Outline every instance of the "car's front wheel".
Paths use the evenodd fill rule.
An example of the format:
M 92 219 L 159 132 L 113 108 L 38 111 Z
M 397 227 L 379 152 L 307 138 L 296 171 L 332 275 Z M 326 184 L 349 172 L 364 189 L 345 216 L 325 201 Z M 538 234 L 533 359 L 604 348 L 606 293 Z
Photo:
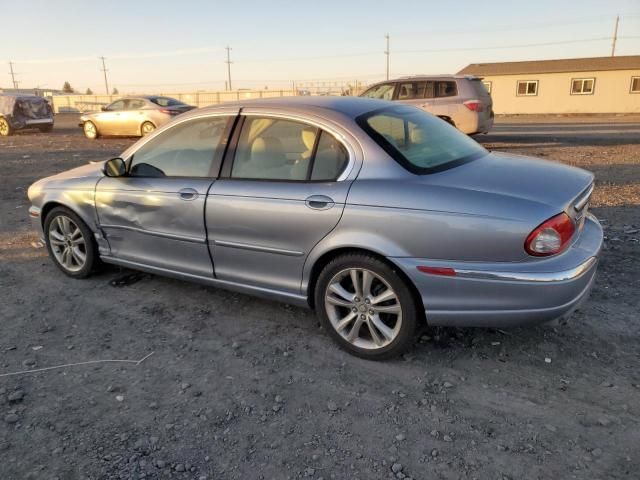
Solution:
M 414 341 L 418 315 L 415 301 L 408 286 L 400 275 L 386 263 L 373 256 L 362 253 L 340 255 L 329 262 L 319 275 L 315 295 L 315 306 L 321 322 L 338 344 L 347 351 L 359 357 L 376 360 L 389 358 L 403 353 Z
M 89 121 L 85 121 L 83 124 L 83 130 L 86 137 L 87 138 L 91 140 L 97 139 L 99 135 L 98 130 L 96 126 L 93 122 Z
M 4 118 L 0 118 L 0 136 L 10 136 L 13 132 L 13 130 L 11 126 L 8 121 Z
M 65 207 L 56 207 L 50 211 L 45 220 L 44 229 L 46 244 L 49 254 L 58 268 L 70 277 L 77 278 L 86 278 L 98 262 L 96 245 L 92 233 L 85 223 L 74 213 Z

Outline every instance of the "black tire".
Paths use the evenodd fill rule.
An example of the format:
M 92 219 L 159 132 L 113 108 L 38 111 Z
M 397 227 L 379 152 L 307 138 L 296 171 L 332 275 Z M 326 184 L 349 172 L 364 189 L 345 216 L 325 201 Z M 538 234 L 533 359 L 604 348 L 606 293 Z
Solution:
M 83 134 L 84 132 L 86 138 L 90 140 L 94 140 L 100 137 L 100 134 L 96 125 L 91 121 L 85 121 L 83 125 Z
M 446 122 L 452 126 L 457 128 L 454 121 L 449 117 L 443 116 L 441 116 L 437 118 L 439 118 Z
M 47 214 L 44 224 L 44 234 L 46 246 L 50 257 L 55 265 L 64 273 L 70 277 L 79 279 L 88 277 L 95 268 L 99 265 L 98 250 L 93 233 L 80 217 L 66 207 L 56 207 Z M 57 222 L 60 217 L 69 219 L 80 231 L 84 241 L 83 248 L 77 247 L 85 256 L 84 264 L 80 268 L 74 269 L 67 268 L 59 259 L 60 255 L 60 250 L 66 248 L 58 244 L 53 246 L 52 242 L 56 242 L 60 243 L 60 239 L 52 239 L 50 236 L 53 222 Z M 72 240 L 64 240 L 64 243 L 70 242 Z M 73 255 L 72 262 L 75 260 L 75 255 Z
M 364 253 L 350 253 L 336 257 L 326 265 L 319 275 L 314 294 L 316 312 L 320 321 L 329 334 L 341 348 L 354 355 L 363 358 L 373 360 L 382 360 L 398 356 L 407 350 L 415 342 L 416 329 L 418 322 L 418 309 L 410 288 L 394 268 L 374 256 Z M 367 270 L 380 278 L 379 282 L 386 282 L 392 289 L 401 308 L 401 322 L 396 335 L 387 345 L 373 348 L 362 348 L 350 342 L 337 331 L 330 319 L 325 300 L 331 281 L 342 275 L 349 269 L 362 269 Z M 364 334 L 371 336 L 371 326 L 367 323 L 361 323 L 366 326 Z M 334 308 L 344 308 L 344 314 L 349 315 L 349 307 L 330 307 Z M 359 311 L 356 316 L 360 315 Z
M 150 134 L 151 133 L 157 128 L 153 123 L 149 121 L 146 121 L 141 124 L 140 129 L 140 135 L 143 137 Z
M 14 132 L 14 130 L 8 120 L 2 117 L 0 117 L 0 136 L 11 136 Z
M 43 133 L 48 133 L 52 132 L 53 128 L 53 125 L 47 125 L 39 127 L 39 131 Z

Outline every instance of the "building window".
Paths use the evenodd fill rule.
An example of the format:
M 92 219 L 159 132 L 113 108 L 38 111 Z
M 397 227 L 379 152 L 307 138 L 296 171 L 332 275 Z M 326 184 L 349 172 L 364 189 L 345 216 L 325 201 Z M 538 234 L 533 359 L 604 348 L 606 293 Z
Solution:
M 595 78 L 580 78 L 576 79 L 572 79 L 571 84 L 571 95 L 590 95 L 594 93 L 595 82 Z
M 636 77 L 631 77 L 631 82 L 630 93 L 640 93 L 640 76 Z
M 489 94 L 491 94 L 492 88 L 492 82 L 490 81 L 482 81 L 483 84 Z
M 517 81 L 517 96 L 536 96 L 538 92 L 538 80 L 526 80 L 522 81 Z

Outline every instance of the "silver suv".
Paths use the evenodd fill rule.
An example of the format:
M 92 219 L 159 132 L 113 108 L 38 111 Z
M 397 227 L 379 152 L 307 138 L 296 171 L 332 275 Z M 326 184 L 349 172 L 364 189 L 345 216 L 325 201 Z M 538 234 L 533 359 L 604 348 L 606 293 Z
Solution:
M 359 96 L 379 99 L 396 101 L 417 106 L 439 117 L 453 125 L 466 134 L 488 133 L 493 124 L 494 116 L 491 97 L 480 78 L 472 76 L 454 75 L 444 75 L 440 76 L 418 76 L 404 77 L 375 84 Z

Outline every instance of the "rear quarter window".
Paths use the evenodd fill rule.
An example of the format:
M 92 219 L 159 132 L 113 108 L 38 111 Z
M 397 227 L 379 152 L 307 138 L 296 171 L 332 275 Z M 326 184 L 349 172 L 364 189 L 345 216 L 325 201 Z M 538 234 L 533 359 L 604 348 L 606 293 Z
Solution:
M 486 155 L 487 151 L 475 141 L 445 122 L 417 108 L 404 106 L 388 107 L 367 113 L 356 118 L 358 125 L 381 147 L 394 159 L 410 172 L 417 174 L 427 174 L 448 169 L 468 162 Z

